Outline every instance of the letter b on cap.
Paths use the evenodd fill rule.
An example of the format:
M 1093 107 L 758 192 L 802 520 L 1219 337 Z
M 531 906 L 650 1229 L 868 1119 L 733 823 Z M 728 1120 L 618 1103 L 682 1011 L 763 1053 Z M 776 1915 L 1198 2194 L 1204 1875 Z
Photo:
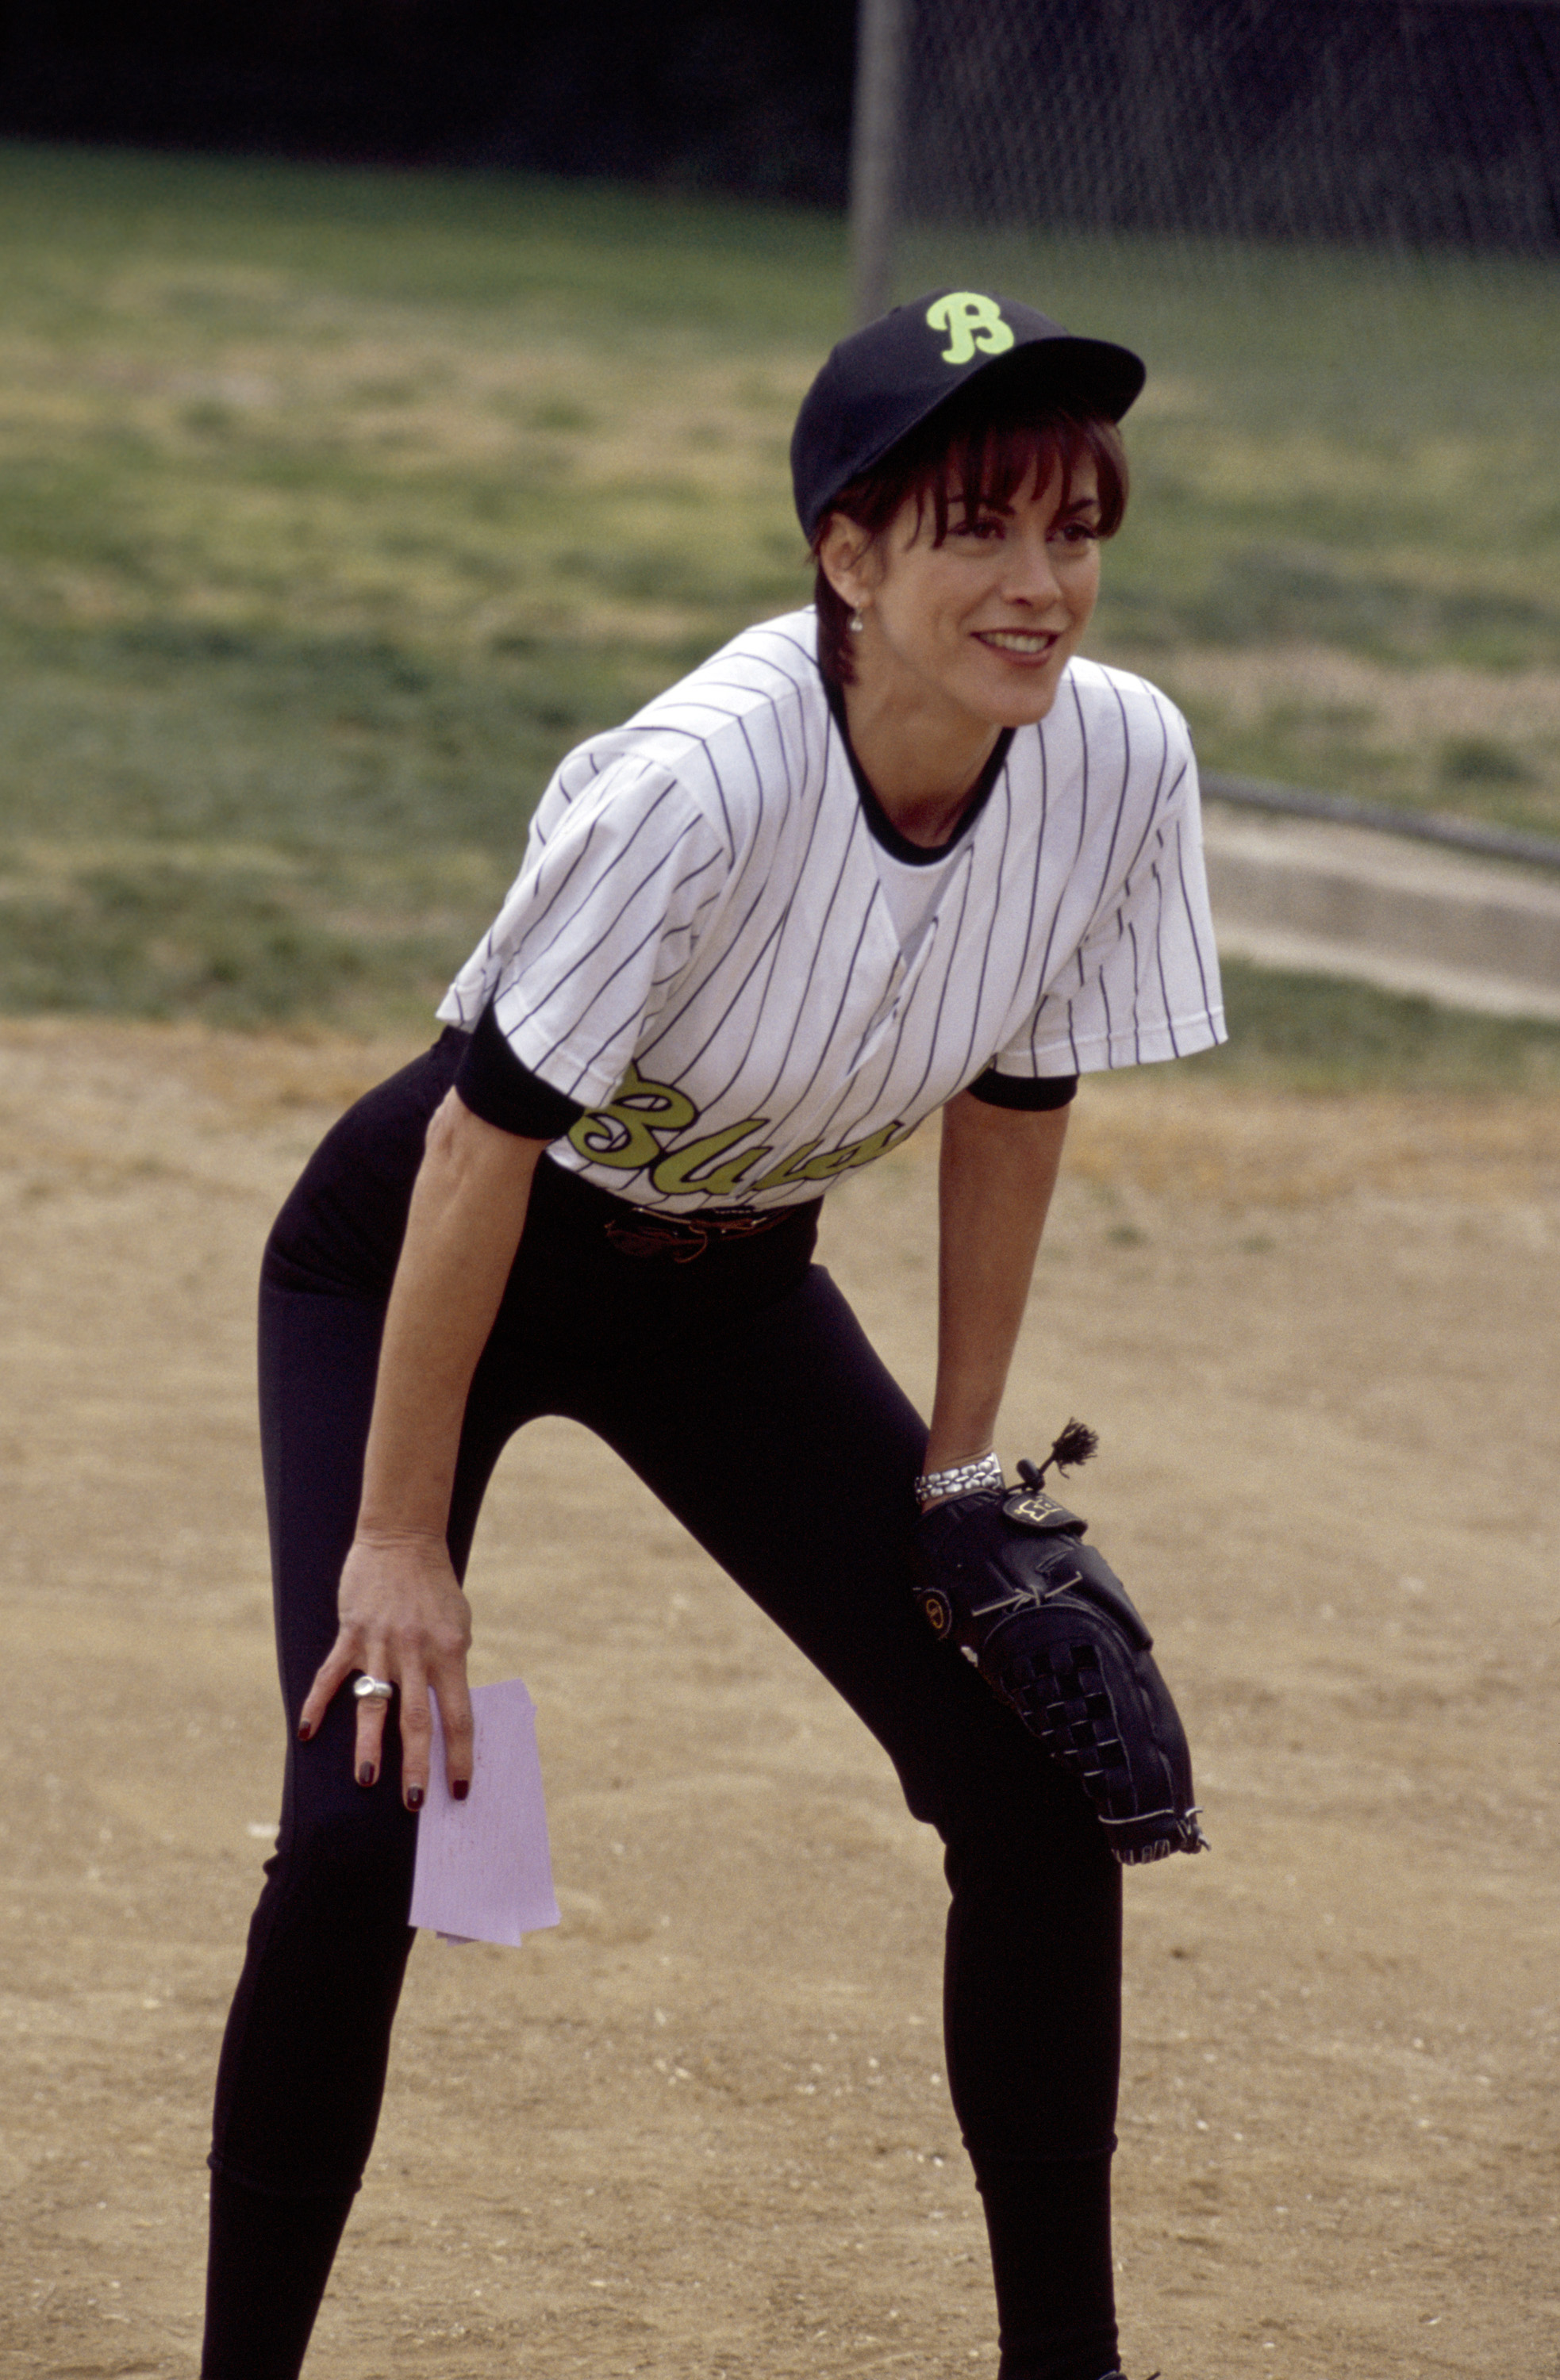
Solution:
M 932 330 L 949 333 L 949 346 L 942 351 L 942 360 L 953 367 L 969 363 L 978 349 L 992 357 L 1001 354 L 1015 346 L 1015 334 L 1004 320 L 996 301 L 981 293 L 963 291 L 951 293 L 937 299 L 927 311 L 926 322 Z

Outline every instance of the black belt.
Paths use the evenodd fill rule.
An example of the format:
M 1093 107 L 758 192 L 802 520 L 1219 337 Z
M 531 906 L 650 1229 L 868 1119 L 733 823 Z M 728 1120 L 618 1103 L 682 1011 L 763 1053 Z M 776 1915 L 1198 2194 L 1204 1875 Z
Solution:
M 784 1225 L 810 1234 L 822 1200 L 800 1202 L 770 1209 L 725 1208 L 700 1214 L 678 1214 L 622 1199 L 546 1158 L 543 1204 L 575 1226 L 584 1223 L 600 1231 L 617 1254 L 639 1259 L 664 1258 L 680 1266 L 692 1262 L 711 1249 L 729 1246 L 765 1234 Z
M 669 1257 L 674 1263 L 686 1264 L 702 1255 L 710 1246 L 728 1244 L 771 1231 L 786 1219 L 786 1211 L 728 1210 L 698 1217 L 665 1214 L 653 1209 L 638 1208 L 628 1217 L 609 1220 L 604 1226 L 606 1237 L 620 1253 L 634 1257 Z

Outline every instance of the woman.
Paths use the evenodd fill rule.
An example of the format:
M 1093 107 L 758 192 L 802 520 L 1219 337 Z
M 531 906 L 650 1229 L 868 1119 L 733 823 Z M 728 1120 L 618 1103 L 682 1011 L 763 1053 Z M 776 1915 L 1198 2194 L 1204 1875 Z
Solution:
M 748 632 L 628 723 L 572 753 L 543 796 L 514 892 L 445 1002 L 442 1041 L 342 1119 L 289 1198 L 266 1252 L 261 1390 L 284 1692 L 294 1730 L 280 1832 L 225 2043 L 215 2116 L 205 2380 L 283 2380 L 296 2372 L 373 2132 L 409 1932 L 405 1920 L 436 1690 L 455 1794 L 471 1777 L 464 1567 L 484 1485 L 508 1435 L 542 1412 L 581 1419 L 616 1450 L 849 1701 L 895 1761 L 911 1809 L 943 1834 L 951 1888 L 946 2010 L 948 2080 L 989 2218 L 1005 2380 L 1101 2380 L 1116 2370 L 1108 2199 L 1117 2057 L 1120 1876 L 1084 1795 L 921 1621 L 909 1590 L 916 1513 L 991 1476 L 995 1420 L 1079 1072 L 1200 1050 L 1222 1036 L 1185 724 L 1152 687 L 1076 658 L 1127 490 L 1116 421 L 1142 385 L 1138 358 L 981 293 L 948 292 L 902 309 L 837 346 L 802 407 L 792 448 L 798 509 L 817 561 L 817 607 Z M 940 1352 L 930 1429 L 889 1378 L 811 1251 L 823 1186 L 898 1142 L 936 1108 L 942 1113 Z

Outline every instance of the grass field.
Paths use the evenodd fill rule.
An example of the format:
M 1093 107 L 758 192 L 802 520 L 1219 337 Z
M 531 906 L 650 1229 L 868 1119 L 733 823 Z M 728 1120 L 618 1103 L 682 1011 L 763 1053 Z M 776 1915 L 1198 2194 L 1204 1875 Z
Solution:
M 784 464 L 791 413 L 822 350 L 842 327 L 843 229 L 834 219 L 592 188 L 14 148 L 0 151 L 0 1001 L 9 1007 L 372 1026 L 414 1019 L 480 929 L 516 864 L 531 800 L 561 750 L 635 704 L 740 625 L 807 595 Z M 1560 528 L 1553 275 L 1457 259 L 1429 271 L 1302 252 L 1236 255 L 1077 239 L 989 257 L 1005 285 L 1089 329 L 1140 341 L 1155 373 L 1131 428 L 1139 501 L 1109 565 L 1094 650 L 1146 668 L 1188 706 L 1208 763 L 1560 830 Z M 1381 1001 L 1359 1049 L 1409 1079 L 1479 1078 L 1463 1030 Z M 1336 998 L 1299 1026 L 1237 978 L 1255 1063 L 1310 1036 L 1313 1068 L 1337 1053 Z M 1556 1038 L 1495 1028 L 1508 1075 L 1552 1069 Z M 915 274 L 968 278 L 974 258 L 945 248 L 907 261 Z

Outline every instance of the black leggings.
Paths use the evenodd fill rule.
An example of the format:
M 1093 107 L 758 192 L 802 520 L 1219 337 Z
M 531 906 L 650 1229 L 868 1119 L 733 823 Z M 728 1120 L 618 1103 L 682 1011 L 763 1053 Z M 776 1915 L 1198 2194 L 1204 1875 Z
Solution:
M 924 1451 L 925 1427 L 881 1364 L 827 1273 L 810 1263 L 817 1208 L 791 1210 L 771 1230 L 641 1253 L 621 1243 L 625 1207 L 542 1160 L 512 1277 L 470 1390 L 448 1529 L 453 1560 L 463 1573 L 485 1485 L 510 1434 L 543 1413 L 579 1419 L 605 1440 L 843 1694 L 893 1759 L 911 1810 L 942 1834 L 952 1895 L 945 1973 L 946 2071 L 987 2211 L 1001 2315 L 1004 2380 L 1098 2380 L 1115 2365 L 1108 2191 L 1119 2046 L 1120 1877 L 1085 1799 L 921 1620 L 909 1591 L 910 1483 Z M 216 2097 L 206 2380 L 292 2380 L 336 2240 L 372 2144 L 404 1965 L 416 1822 L 400 1803 L 398 1738 L 387 1729 L 381 1782 L 366 1791 L 352 1780 L 352 1697 L 339 1694 L 311 1743 L 290 1741 L 309 1683 L 335 1637 L 336 1582 L 353 1531 L 384 1309 L 428 1118 L 454 1074 L 459 1037 L 450 1037 L 349 1111 L 327 1137 L 284 1208 L 267 1251 L 262 1294 L 262 1419 L 281 1675 L 290 1734 L 281 1825 L 225 2039 Z

